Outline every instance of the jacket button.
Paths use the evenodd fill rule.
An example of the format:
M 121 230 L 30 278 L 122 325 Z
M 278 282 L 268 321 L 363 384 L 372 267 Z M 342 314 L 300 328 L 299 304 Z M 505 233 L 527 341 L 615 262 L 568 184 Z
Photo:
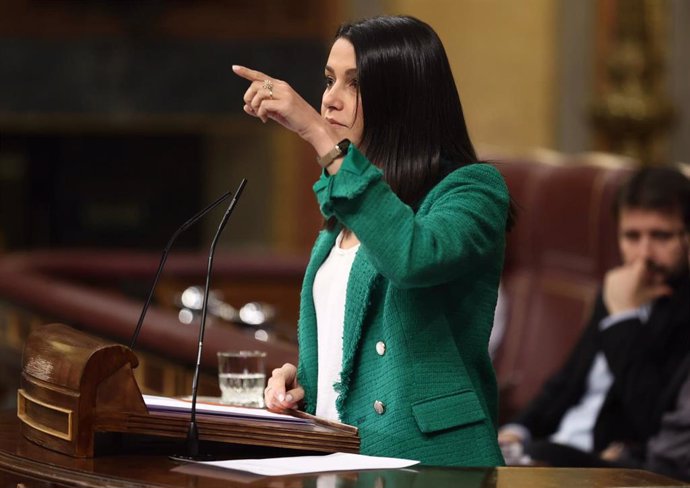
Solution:
M 386 350 L 386 344 L 382 341 L 378 341 L 376 344 L 376 350 L 379 356 L 383 356 L 385 354 Z
M 375 410 L 377 414 L 381 415 L 384 414 L 385 410 L 385 406 L 381 401 L 377 400 L 374 403 L 374 410 Z

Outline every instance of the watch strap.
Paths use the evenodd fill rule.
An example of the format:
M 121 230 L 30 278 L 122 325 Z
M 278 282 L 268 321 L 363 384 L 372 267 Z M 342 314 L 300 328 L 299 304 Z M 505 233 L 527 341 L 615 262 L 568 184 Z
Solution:
M 329 167 L 338 157 L 342 156 L 346 153 L 351 141 L 347 139 L 343 139 L 334 146 L 329 152 L 322 156 L 316 158 L 319 165 L 324 169 Z

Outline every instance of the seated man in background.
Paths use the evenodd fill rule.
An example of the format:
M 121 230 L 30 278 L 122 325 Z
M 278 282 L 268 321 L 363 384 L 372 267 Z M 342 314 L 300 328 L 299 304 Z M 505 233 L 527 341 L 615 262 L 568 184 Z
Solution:
M 669 168 L 645 168 L 635 173 L 619 192 L 614 208 L 618 227 L 618 239 L 623 265 L 608 272 L 589 324 L 563 367 L 545 383 L 540 393 L 514 421 L 499 430 L 499 441 L 509 464 L 524 461 L 555 466 L 604 466 L 609 464 L 600 457 L 603 450 L 616 442 L 631 446 L 646 446 L 648 439 L 657 432 L 664 409 L 660 398 L 675 398 L 677 391 L 669 391 L 671 378 L 687 356 L 690 337 L 690 284 L 687 235 L 690 228 L 690 181 L 679 171 Z
M 615 442 L 602 452 L 601 458 L 615 466 L 646 469 L 675 478 L 690 482 L 690 353 L 684 361 L 672 377 L 666 390 L 667 394 L 660 397 L 660 407 L 664 410 L 669 409 L 662 416 L 660 429 L 641 450 L 639 446 Z

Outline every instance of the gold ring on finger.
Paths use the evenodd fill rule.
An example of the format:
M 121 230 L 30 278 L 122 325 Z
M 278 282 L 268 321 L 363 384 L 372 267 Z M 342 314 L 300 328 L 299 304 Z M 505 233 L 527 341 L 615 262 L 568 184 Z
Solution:
M 265 79 L 263 83 L 262 88 L 266 89 L 268 91 L 270 100 L 271 99 L 273 99 L 273 85 L 272 80 L 268 79 Z

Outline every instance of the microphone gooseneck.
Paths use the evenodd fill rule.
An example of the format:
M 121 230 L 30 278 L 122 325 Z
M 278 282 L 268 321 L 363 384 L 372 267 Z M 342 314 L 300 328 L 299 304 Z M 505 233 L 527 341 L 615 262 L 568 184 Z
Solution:
M 170 250 L 173 244 L 181 233 L 186 230 L 204 216 L 223 202 L 232 194 L 229 190 L 217 199 L 181 225 L 173 234 L 164 248 L 162 254 L 161 259 L 147 298 L 143 307 L 130 343 L 130 349 L 134 349 L 136 343 L 146 314 L 152 300 L 153 294 Z
M 199 377 L 202 352 L 208 306 L 208 300 L 212 268 L 214 255 L 217 242 L 248 180 L 243 179 L 235 193 L 221 221 L 212 241 L 209 253 L 201 320 L 199 328 L 199 335 L 197 357 L 193 379 L 192 388 L 192 398 L 190 422 L 187 437 L 187 457 L 192 458 L 197 457 L 199 452 L 199 437 L 198 428 L 196 422 L 196 409 Z

